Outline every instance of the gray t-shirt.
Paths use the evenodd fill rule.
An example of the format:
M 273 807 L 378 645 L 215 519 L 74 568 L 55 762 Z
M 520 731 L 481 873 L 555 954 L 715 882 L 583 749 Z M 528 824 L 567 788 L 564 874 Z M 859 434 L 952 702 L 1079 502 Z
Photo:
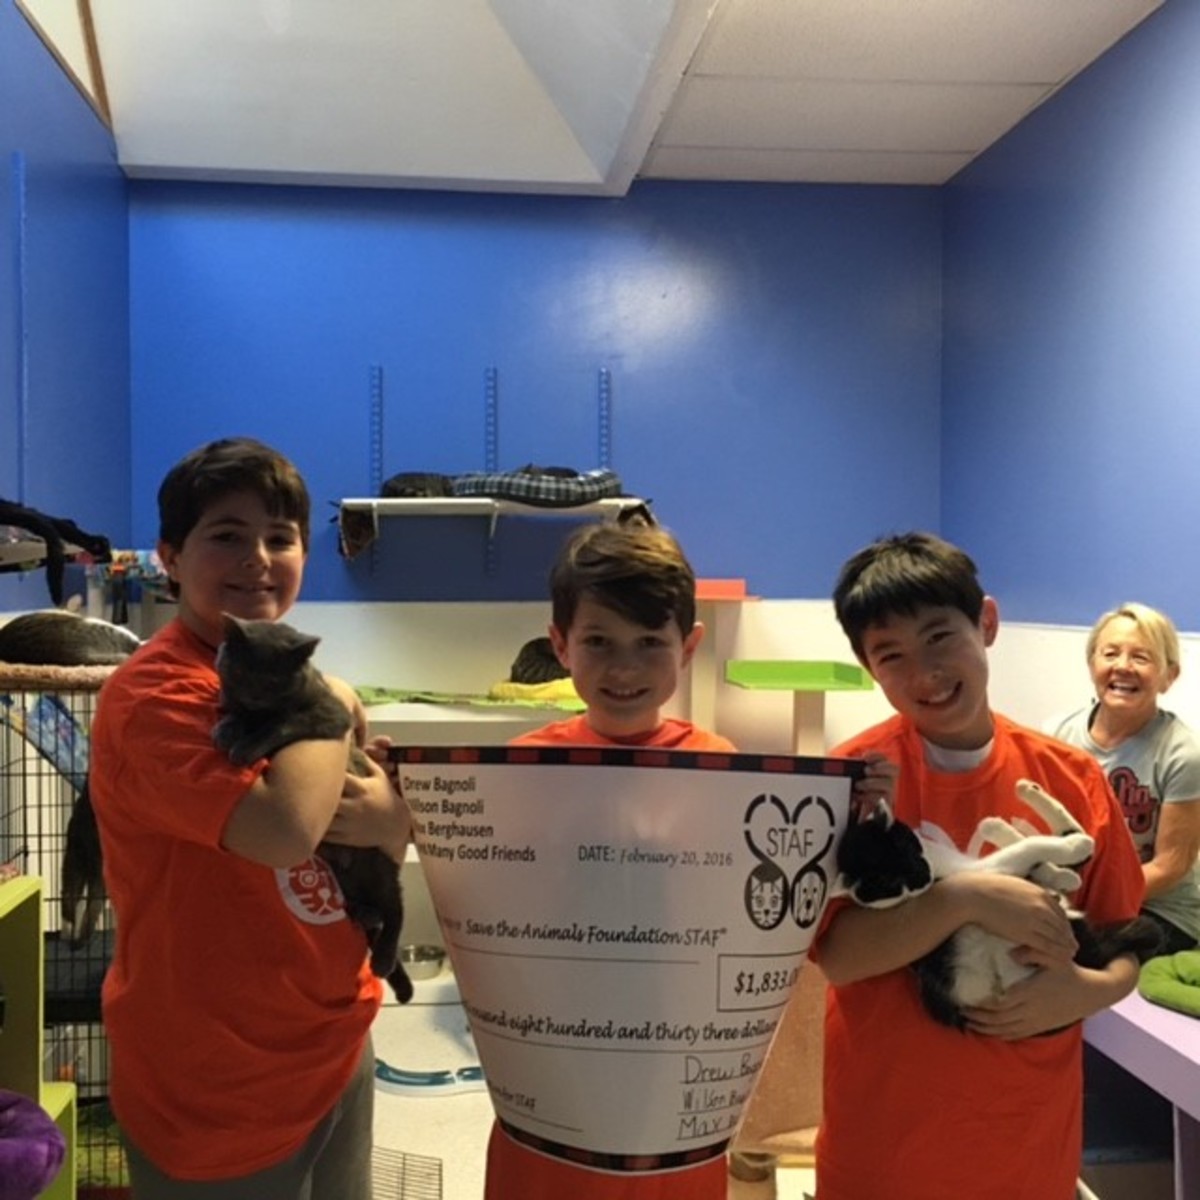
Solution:
M 1108 777 L 1143 863 L 1152 859 L 1162 804 L 1200 799 L 1200 738 L 1172 713 L 1161 709 L 1139 733 L 1112 749 L 1101 748 L 1088 732 L 1097 706 L 1093 704 L 1047 726 L 1047 732 L 1058 739 L 1086 750 L 1099 762 Z M 1147 900 L 1143 906 L 1200 940 L 1200 871 L 1194 863 L 1190 872 L 1171 889 Z

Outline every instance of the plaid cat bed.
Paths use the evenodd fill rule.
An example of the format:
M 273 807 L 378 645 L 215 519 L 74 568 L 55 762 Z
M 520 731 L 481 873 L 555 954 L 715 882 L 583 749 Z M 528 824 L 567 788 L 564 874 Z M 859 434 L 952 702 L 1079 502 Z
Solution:
M 572 507 L 622 495 L 622 484 L 616 473 L 608 469 L 597 469 L 581 473 L 569 468 L 550 467 L 542 468 L 531 464 L 511 472 L 485 472 L 464 474 L 454 477 L 453 489 L 456 496 L 481 496 L 545 507 Z

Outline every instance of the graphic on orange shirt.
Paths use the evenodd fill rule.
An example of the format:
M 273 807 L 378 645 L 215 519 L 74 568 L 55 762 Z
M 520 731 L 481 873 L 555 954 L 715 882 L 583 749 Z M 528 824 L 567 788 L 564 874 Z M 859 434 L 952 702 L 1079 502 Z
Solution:
M 319 857 L 311 857 L 305 862 L 289 868 L 276 869 L 275 874 L 285 905 L 298 919 L 307 924 L 323 925 L 346 919 L 344 899 L 335 877 L 325 863 Z

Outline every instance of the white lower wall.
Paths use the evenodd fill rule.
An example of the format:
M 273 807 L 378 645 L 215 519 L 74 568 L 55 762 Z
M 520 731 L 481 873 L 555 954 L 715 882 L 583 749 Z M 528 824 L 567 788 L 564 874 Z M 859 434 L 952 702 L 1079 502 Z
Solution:
M 544 633 L 549 619 L 549 603 L 301 603 L 290 616 L 290 622 L 322 638 L 317 657 L 320 667 L 355 684 L 478 694 L 508 675 L 512 660 L 524 641 Z M 1087 628 L 1003 623 L 990 656 L 992 707 L 1035 727 L 1052 716 L 1087 702 L 1092 694 L 1084 657 Z M 800 658 L 854 661 L 828 601 L 764 600 L 704 607 L 708 646 L 719 680 L 728 658 Z M 745 751 L 785 752 L 791 747 L 792 699 L 789 693 L 748 691 L 720 683 L 715 700 L 713 724 Z M 878 689 L 868 692 L 832 692 L 826 699 L 827 744 L 834 744 L 891 713 Z M 1183 674 L 1163 703 L 1200 729 L 1200 634 L 1182 634 Z M 690 707 L 685 688 L 671 711 L 688 716 Z
M 355 683 L 478 693 L 504 677 L 521 643 L 544 632 L 550 607 L 539 603 L 483 604 L 300 604 L 292 615 L 294 623 L 323 637 L 318 654 L 322 667 Z M 1084 656 L 1087 628 L 1002 623 L 990 656 L 992 707 L 1026 724 L 1039 726 L 1056 714 L 1086 703 L 1092 694 Z M 709 608 L 707 633 L 720 677 L 727 658 L 803 658 L 854 661 L 828 601 L 764 600 Z M 790 694 L 748 691 L 720 683 L 713 723 L 746 751 L 783 752 L 791 746 L 792 702 Z M 890 715 L 890 708 L 878 689 L 868 692 L 830 692 L 826 702 L 826 737 L 831 745 Z M 1163 703 L 1200 729 L 1200 634 L 1182 634 L 1183 674 Z M 684 696 L 672 708 L 684 716 L 689 708 Z

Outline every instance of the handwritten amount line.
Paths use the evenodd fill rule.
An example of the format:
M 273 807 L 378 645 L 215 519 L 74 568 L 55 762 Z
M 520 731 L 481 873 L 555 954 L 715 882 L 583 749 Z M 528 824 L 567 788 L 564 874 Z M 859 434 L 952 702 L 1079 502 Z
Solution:
M 679 1046 L 671 1048 L 656 1049 L 610 1044 L 588 1046 L 552 1041 L 545 1041 L 500 1032 L 485 1028 L 472 1028 L 476 1042 L 482 1036 L 522 1045 L 572 1052 L 593 1053 L 598 1052 L 610 1054 L 615 1053 L 643 1055 L 701 1055 L 705 1056 L 740 1053 L 748 1049 L 768 1046 L 772 1039 L 770 1035 L 761 1039 L 739 1042 L 736 1046 L 724 1047 L 693 1047 Z

